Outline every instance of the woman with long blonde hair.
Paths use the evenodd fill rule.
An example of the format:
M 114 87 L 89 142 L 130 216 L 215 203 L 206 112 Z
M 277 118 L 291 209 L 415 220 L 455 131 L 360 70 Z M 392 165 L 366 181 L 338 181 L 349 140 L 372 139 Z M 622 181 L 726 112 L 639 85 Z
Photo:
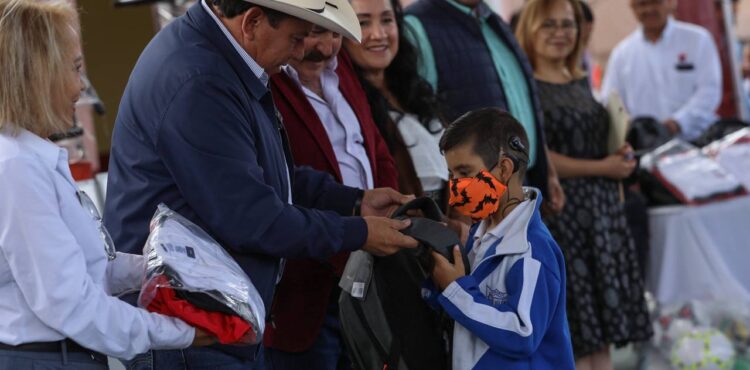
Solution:
M 558 172 L 568 201 L 560 214 L 547 217 L 545 221 L 566 258 L 567 311 L 577 370 L 612 370 L 609 347 L 648 339 L 651 334 L 650 320 L 645 306 L 644 289 L 636 251 L 626 222 L 623 203 L 619 200 L 619 181 L 629 175 L 635 167 L 631 147 L 627 144 L 614 153 L 609 153 L 607 148 L 609 123 L 607 112 L 592 96 L 586 76 L 580 69 L 582 47 L 580 31 L 583 15 L 578 0 L 529 0 L 523 8 L 516 33 L 519 43 L 528 55 L 533 67 L 544 117 L 544 128 L 551 159 Z
M 117 253 L 102 235 L 106 233 L 90 200 L 78 190 L 68 168 L 67 152 L 46 139 L 49 135 L 65 131 L 72 126 L 75 105 L 83 86 L 80 75 L 82 57 L 74 9 L 64 1 L 0 0 L 0 298 L 0 369 L 107 369 L 107 356 L 131 358 L 152 348 L 174 349 L 212 342 L 211 337 L 181 321 L 133 307 L 110 295 L 138 288 L 144 265 L 143 257 Z

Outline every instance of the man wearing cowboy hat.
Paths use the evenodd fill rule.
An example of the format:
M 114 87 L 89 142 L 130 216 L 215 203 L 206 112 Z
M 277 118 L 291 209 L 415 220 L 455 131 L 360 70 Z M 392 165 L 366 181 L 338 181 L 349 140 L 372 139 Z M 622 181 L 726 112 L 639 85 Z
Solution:
M 283 258 L 306 257 L 324 259 L 340 252 L 362 249 L 378 255 L 387 255 L 418 243 L 398 232 L 409 224 L 384 218 L 395 206 L 411 199 L 390 189 L 360 190 L 337 184 L 330 175 L 294 166 L 284 129 L 267 86 L 269 74 L 277 73 L 292 57 L 302 59 L 304 39 L 315 24 L 358 41 L 360 34 L 357 18 L 346 0 L 202 0 L 157 34 L 138 59 L 122 99 L 114 130 L 109 169 L 108 197 L 105 208 L 105 222 L 120 251 L 139 254 L 147 237 L 149 221 L 158 204 L 163 203 L 202 227 L 226 248 L 252 280 L 268 310 L 283 267 Z M 151 352 L 137 357 L 130 365 L 136 368 L 175 369 L 253 369 L 262 368 L 261 347 L 216 346 L 209 348 Z

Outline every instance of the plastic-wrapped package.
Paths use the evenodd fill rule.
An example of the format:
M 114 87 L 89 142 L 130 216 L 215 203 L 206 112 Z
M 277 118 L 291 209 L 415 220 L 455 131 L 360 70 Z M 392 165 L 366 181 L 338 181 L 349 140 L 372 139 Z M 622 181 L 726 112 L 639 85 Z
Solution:
M 713 158 L 728 172 L 734 176 L 748 189 L 750 189 L 750 128 L 744 128 L 710 144 L 703 148 L 703 153 Z
M 139 299 L 139 305 L 150 310 L 179 318 L 216 336 L 222 344 L 256 345 L 262 338 L 265 325 L 265 308 L 259 294 L 249 278 L 234 260 L 218 243 L 199 227 L 161 203 L 150 224 L 151 232 L 142 252 L 146 259 L 146 271 Z
M 739 195 L 748 194 L 745 188 L 738 180 L 715 161 L 702 153 L 699 149 L 679 139 L 673 139 L 642 158 L 641 167 L 652 173 L 669 191 L 683 203 L 688 204 L 700 204 Z

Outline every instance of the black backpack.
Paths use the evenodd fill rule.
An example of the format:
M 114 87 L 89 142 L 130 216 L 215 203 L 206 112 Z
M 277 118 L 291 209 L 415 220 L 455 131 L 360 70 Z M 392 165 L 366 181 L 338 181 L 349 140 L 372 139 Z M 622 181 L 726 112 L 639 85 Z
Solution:
M 405 218 L 409 210 L 420 209 L 425 217 L 412 217 L 412 225 L 402 232 L 420 241 L 420 246 L 413 250 L 405 250 L 387 257 L 374 257 L 371 280 L 363 299 L 354 298 L 344 290 L 339 300 L 342 335 L 352 361 L 356 370 L 450 370 L 453 322 L 447 315 L 428 306 L 422 297 L 422 286 L 432 270 L 430 250 L 441 248 L 438 252 L 450 251 L 459 240 L 457 235 L 439 222 L 444 218 L 436 203 L 428 198 L 419 198 L 398 209 L 391 218 Z

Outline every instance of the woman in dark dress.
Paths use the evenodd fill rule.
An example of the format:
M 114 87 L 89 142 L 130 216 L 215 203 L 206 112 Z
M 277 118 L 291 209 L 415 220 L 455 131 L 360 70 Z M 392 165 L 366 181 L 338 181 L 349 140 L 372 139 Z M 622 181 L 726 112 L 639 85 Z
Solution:
M 550 217 L 545 220 L 551 232 L 561 247 L 566 258 L 568 317 L 578 370 L 589 369 L 603 370 L 612 369 L 609 348 L 610 344 L 620 345 L 648 339 L 652 332 L 645 303 L 643 282 L 634 245 L 626 222 L 623 204 L 620 199 L 619 181 L 631 174 L 635 167 L 631 146 L 625 145 L 615 153 L 608 153 L 609 118 L 607 112 L 592 96 L 586 76 L 579 70 L 581 46 L 578 30 L 583 15 L 577 0 L 530 0 L 523 9 L 516 35 L 533 64 L 545 120 L 545 133 L 552 160 L 557 169 L 568 201 L 560 215 Z

